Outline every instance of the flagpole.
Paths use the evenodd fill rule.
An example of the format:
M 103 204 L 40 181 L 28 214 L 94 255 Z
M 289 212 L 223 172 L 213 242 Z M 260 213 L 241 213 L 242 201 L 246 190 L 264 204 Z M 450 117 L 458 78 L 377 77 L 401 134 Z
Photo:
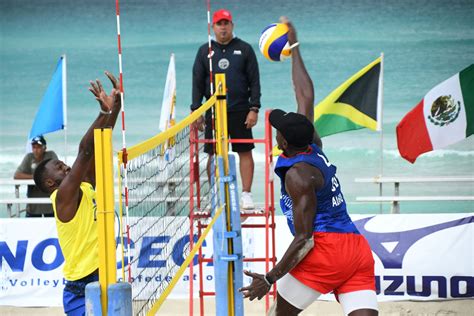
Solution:
M 63 59 L 62 70 L 62 88 L 63 92 L 62 96 L 63 100 L 63 120 L 64 138 L 65 142 L 64 157 L 64 161 L 66 165 L 67 163 L 68 148 L 67 145 L 67 77 L 66 54 L 63 54 L 61 58 Z
M 384 68 L 384 53 L 382 52 L 380 56 L 381 60 L 380 67 L 379 86 L 378 101 L 377 121 L 379 125 L 378 127 L 380 131 L 380 173 L 379 178 L 382 178 L 383 174 L 383 136 L 384 138 L 383 131 L 383 86 L 384 80 L 383 82 Z M 381 181 L 379 183 L 379 196 L 382 196 L 383 190 L 383 185 Z M 383 211 L 382 203 L 380 203 L 379 213 L 382 213 Z

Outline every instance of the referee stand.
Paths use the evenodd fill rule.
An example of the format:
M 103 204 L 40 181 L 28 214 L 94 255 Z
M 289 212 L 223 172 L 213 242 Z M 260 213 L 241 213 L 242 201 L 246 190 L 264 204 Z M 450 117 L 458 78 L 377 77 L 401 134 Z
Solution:
M 220 193 L 219 199 L 225 202 L 228 209 L 217 221 L 213 228 L 214 232 L 213 243 L 214 254 L 212 258 L 205 258 L 200 250 L 198 255 L 199 273 L 199 289 L 200 315 L 205 315 L 204 306 L 204 296 L 216 296 L 216 315 L 244 315 L 242 294 L 237 290 L 243 286 L 243 262 L 260 262 L 265 264 L 264 272 L 268 272 L 276 263 L 275 228 L 274 185 L 273 180 L 272 129 L 268 119 L 270 111 L 265 111 L 265 137 L 261 139 L 228 139 L 227 130 L 227 117 L 225 93 L 225 86 L 221 86 L 216 92 L 217 98 L 215 112 L 216 137 L 215 135 L 217 171 L 215 167 L 215 159 L 211 163 L 211 187 L 215 191 L 210 196 Z M 234 156 L 228 154 L 229 143 L 259 143 L 264 145 L 265 151 L 264 186 L 264 205 L 263 210 L 257 209 L 252 213 L 241 214 L 238 195 L 236 164 Z M 248 229 L 261 228 L 265 229 L 265 254 L 259 257 L 246 257 L 242 248 L 242 228 Z M 190 223 L 196 221 L 198 230 L 197 235 L 201 236 L 202 230 L 207 227 L 206 218 L 215 214 L 202 212 L 198 203 L 196 210 L 200 212 L 195 214 L 195 206 L 190 207 Z M 203 265 L 211 262 L 214 266 L 215 292 L 205 291 L 204 284 Z M 191 131 L 191 156 L 198 156 L 198 143 L 208 143 L 211 141 L 204 139 L 198 139 L 196 131 Z M 201 201 L 199 171 L 194 169 L 191 182 L 196 185 L 196 197 L 192 192 L 190 200 Z M 269 310 L 270 304 L 276 297 L 276 285 L 273 285 L 272 289 L 265 297 L 265 311 Z M 241 219 L 242 214 L 243 218 L 254 217 L 264 219 L 256 223 L 243 223 Z M 192 282 L 190 278 L 190 315 L 193 315 L 193 297 Z M 225 74 L 216 74 L 216 84 L 218 88 L 220 82 L 225 82 Z M 193 268 L 190 264 L 190 275 L 193 275 Z M 210 208 L 215 211 L 215 204 Z M 224 192 L 227 196 L 223 196 Z

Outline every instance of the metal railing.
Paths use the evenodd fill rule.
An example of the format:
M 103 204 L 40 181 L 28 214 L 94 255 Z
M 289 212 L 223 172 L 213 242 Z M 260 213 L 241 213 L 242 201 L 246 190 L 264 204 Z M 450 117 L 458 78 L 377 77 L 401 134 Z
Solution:
M 17 180 L 15 179 L 0 179 L 0 186 L 13 188 L 15 192 L 5 192 L 0 199 L 0 205 L 6 205 L 7 212 L 9 217 L 19 217 L 22 213 L 26 212 L 26 204 L 51 204 L 51 201 L 49 197 L 39 198 L 20 197 L 21 192 L 20 188 L 21 186 L 34 185 L 34 180 L 30 179 Z M 146 181 L 153 185 L 165 184 L 169 186 L 170 184 L 183 181 L 183 178 L 172 178 L 165 181 L 152 181 L 144 179 L 136 179 L 130 183 Z M 168 196 L 166 197 L 155 199 L 151 199 L 150 201 L 160 202 L 165 201 L 171 203 L 190 200 L 189 198 Z M 200 181 L 207 181 L 207 178 L 202 177 Z M 118 180 L 115 178 L 115 187 L 117 187 Z M 116 202 L 119 202 L 118 193 L 117 191 Z
M 474 196 L 470 195 L 461 195 L 463 196 L 456 195 L 448 196 L 450 195 L 412 196 L 400 196 L 400 183 L 438 183 L 467 182 L 474 183 L 474 176 L 458 177 L 447 176 L 431 177 L 385 177 L 377 176 L 370 178 L 356 178 L 354 182 L 361 183 L 370 183 L 379 184 L 380 192 L 380 196 L 368 196 L 356 197 L 356 202 L 367 202 L 386 203 L 390 202 L 392 204 L 391 213 L 396 214 L 400 213 L 400 202 L 411 201 L 474 201 Z M 382 196 L 382 185 L 385 183 L 394 183 L 394 194 L 390 196 Z
M 20 217 L 21 213 L 26 211 L 22 205 L 31 204 L 51 204 L 51 200 L 47 197 L 41 198 L 34 198 L 20 197 L 20 186 L 34 185 L 34 181 L 31 179 L 22 180 L 10 179 L 0 179 L 0 186 L 12 186 L 14 189 L 14 194 L 8 193 L 6 194 L 12 197 L 4 198 L 0 198 L 0 203 L 1 205 L 5 204 L 6 206 L 9 217 Z M 15 211 L 12 210 L 15 209 Z

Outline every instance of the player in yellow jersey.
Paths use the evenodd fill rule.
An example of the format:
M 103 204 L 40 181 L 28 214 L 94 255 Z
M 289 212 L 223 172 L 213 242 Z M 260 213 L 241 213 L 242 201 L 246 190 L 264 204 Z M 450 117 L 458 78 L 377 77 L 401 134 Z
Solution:
M 65 313 L 70 316 L 85 315 L 85 285 L 98 279 L 98 244 L 96 215 L 95 190 L 94 136 L 93 131 L 98 128 L 114 127 L 121 107 L 119 85 L 114 76 L 108 72 L 104 72 L 112 83 L 113 87 L 110 96 L 106 94 L 100 81 L 90 82 L 90 90 L 100 105 L 100 112 L 81 140 L 77 157 L 71 168 L 63 162 L 56 159 L 46 160 L 39 164 L 34 173 L 34 179 L 37 186 L 42 190 L 50 194 L 56 221 L 59 242 L 65 259 L 64 276 L 67 281 L 63 294 L 63 303 Z

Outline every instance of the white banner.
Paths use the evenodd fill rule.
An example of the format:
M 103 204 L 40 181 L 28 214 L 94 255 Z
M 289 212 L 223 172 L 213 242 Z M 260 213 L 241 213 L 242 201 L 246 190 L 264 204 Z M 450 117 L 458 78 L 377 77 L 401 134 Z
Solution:
M 350 215 L 359 230 L 367 239 L 371 247 L 375 261 L 375 270 L 378 301 L 421 300 L 436 300 L 474 297 L 474 258 L 473 243 L 474 237 L 474 217 L 472 213 L 464 214 L 418 214 L 368 215 Z M 293 238 L 287 227 L 285 218 L 277 217 L 276 245 L 277 259 L 281 258 Z M 264 249 L 264 235 L 254 229 L 253 249 Z M 258 266 L 252 269 L 258 272 L 263 272 L 265 267 L 261 264 L 253 264 Z M 322 300 L 334 300 L 333 294 L 320 296 Z M 244 280 L 244 285 L 250 282 Z
M 65 282 L 62 272 L 64 259 L 58 242 L 54 218 L 31 218 L 9 219 L 2 218 L 0 222 L 0 259 L 1 269 L 0 285 L 1 289 L 0 300 L 0 305 L 25 306 L 62 306 L 62 293 Z
M 175 59 L 175 55 L 171 54 L 164 91 L 159 124 L 159 128 L 162 132 L 168 129 L 174 124 L 175 116 L 176 90 L 176 80 Z
M 434 214 L 380 215 L 373 216 L 359 215 L 351 216 L 361 232 L 368 240 L 374 253 L 378 301 L 412 300 L 436 300 L 474 297 L 474 265 L 472 245 L 474 238 L 473 213 L 468 214 Z M 0 305 L 27 306 L 61 306 L 64 281 L 62 274 L 63 259 L 57 239 L 54 219 L 0 219 L 0 245 L 1 271 L 0 284 L 1 288 Z M 156 257 L 156 253 L 172 253 L 171 259 L 176 265 L 184 260 L 183 250 L 190 238 L 186 235 L 187 229 L 182 229 L 170 236 L 149 236 L 133 243 L 132 254 L 139 257 L 132 268 L 132 272 L 150 266 L 141 280 L 135 274 L 136 282 L 147 282 L 146 277 L 163 278 L 158 269 L 160 265 L 169 266 L 167 262 L 161 262 L 162 258 Z M 260 229 L 244 229 L 242 233 L 244 257 L 263 257 L 265 253 L 264 230 Z M 292 239 L 284 217 L 277 216 L 276 243 L 277 258 L 281 258 Z M 185 274 L 174 289 L 169 298 L 189 298 L 189 275 Z M 204 263 L 204 291 L 214 291 L 213 268 L 211 263 Z M 203 245 L 203 255 L 209 259 L 212 255 L 212 231 Z M 244 268 L 259 272 L 264 272 L 264 263 L 245 263 Z M 197 298 L 199 285 L 197 260 L 195 260 L 193 289 Z M 262 218 L 248 219 L 246 223 L 257 222 Z M 333 299 L 332 295 L 325 295 L 322 299 Z M 247 284 L 251 281 L 246 276 L 243 284 Z M 188 221 L 184 220 L 182 226 L 188 225 Z M 137 219 L 132 218 L 131 225 Z M 132 242 L 135 235 L 132 230 Z

